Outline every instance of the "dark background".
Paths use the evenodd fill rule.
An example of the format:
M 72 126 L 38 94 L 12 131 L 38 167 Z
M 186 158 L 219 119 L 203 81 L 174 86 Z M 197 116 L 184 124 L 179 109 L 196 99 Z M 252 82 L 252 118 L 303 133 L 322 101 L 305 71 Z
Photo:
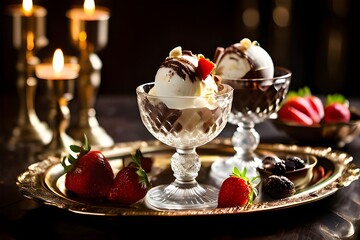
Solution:
M 348 96 L 358 96 L 358 90 L 354 87 L 360 79 L 358 72 L 359 37 L 357 32 L 359 19 L 354 0 L 285 0 L 281 1 L 267 0 L 184 0 L 180 1 L 172 0 L 96 0 L 95 5 L 108 7 L 110 11 L 108 45 L 97 53 L 103 63 L 101 84 L 98 94 L 135 94 L 135 87 L 141 83 L 152 81 L 159 66 L 171 49 L 177 46 L 202 54 L 212 59 L 217 46 L 226 46 L 239 41 L 245 37 L 255 40 L 272 56 L 274 63 L 291 69 L 293 73 L 291 88 L 296 89 L 305 85 L 310 86 L 314 94 L 342 93 Z M 51 57 L 56 48 L 61 48 L 65 55 L 76 55 L 77 51 L 70 46 L 68 24 L 65 12 L 74 5 L 82 5 L 84 1 L 59 0 L 33 0 L 34 5 L 41 5 L 47 9 L 46 32 L 49 44 L 37 53 L 40 58 Z M 15 64 L 17 60 L 17 51 L 11 46 L 11 18 L 5 14 L 6 5 L 21 4 L 22 0 L 1 0 L 0 56 L 0 95 L 17 94 Z M 273 19 L 273 11 L 285 8 L 289 9 L 290 23 L 284 27 L 276 25 Z M 250 7 L 259 11 L 259 24 L 254 27 L 245 26 L 243 15 Z

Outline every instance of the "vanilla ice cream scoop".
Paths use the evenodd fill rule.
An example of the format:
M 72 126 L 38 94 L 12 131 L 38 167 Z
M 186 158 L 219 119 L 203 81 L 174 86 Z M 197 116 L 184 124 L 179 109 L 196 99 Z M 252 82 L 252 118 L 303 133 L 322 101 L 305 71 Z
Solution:
M 272 78 L 274 74 L 274 65 L 272 59 L 268 53 L 261 47 L 257 41 L 251 41 L 247 38 L 243 38 L 239 43 L 236 43 L 226 48 L 218 48 L 214 60 L 217 66 L 216 70 L 216 74 L 220 76 L 225 79 L 243 79 L 266 78 Z
M 184 50 L 180 47 L 175 47 L 170 53 L 160 66 L 156 74 L 154 87 L 150 90 L 149 94 L 163 97 L 162 99 L 166 105 L 170 108 L 183 109 L 181 108 L 204 107 L 204 98 L 195 99 L 181 100 L 169 97 L 205 97 L 217 94 L 219 90 L 218 87 L 219 79 L 212 75 L 212 71 L 215 67 L 215 64 L 207 60 L 200 54 L 197 55 L 188 50 Z M 212 68 L 208 74 L 209 69 L 205 69 L 205 76 L 204 73 L 204 69 L 199 69 L 199 62 L 201 58 L 208 63 L 213 64 Z

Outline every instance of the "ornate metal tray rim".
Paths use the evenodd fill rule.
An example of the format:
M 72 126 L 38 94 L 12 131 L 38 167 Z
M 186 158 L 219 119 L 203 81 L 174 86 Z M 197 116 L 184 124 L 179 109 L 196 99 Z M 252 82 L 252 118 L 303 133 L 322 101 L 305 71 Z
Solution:
M 147 208 L 143 202 L 139 202 L 131 206 L 120 206 L 105 204 L 99 204 L 89 203 L 68 197 L 48 186 L 47 182 L 55 180 L 61 176 L 54 173 L 54 168 L 61 166 L 59 158 L 49 156 L 49 157 L 39 162 L 31 164 L 26 171 L 20 174 L 17 179 L 17 185 L 21 193 L 28 198 L 39 201 L 45 204 L 68 210 L 74 213 L 104 216 L 187 216 L 210 215 L 239 214 L 283 209 L 297 206 L 320 200 L 349 185 L 360 177 L 360 169 L 352 162 L 353 157 L 344 152 L 330 148 L 279 144 L 275 143 L 271 144 L 260 143 L 258 150 L 308 154 L 313 155 L 319 158 L 323 158 L 331 162 L 334 166 L 334 171 L 329 177 L 305 190 L 298 193 L 291 197 L 277 200 L 262 202 L 256 202 L 246 208 L 239 207 L 192 210 L 166 210 L 160 211 Z M 136 148 L 141 148 L 142 152 L 147 153 L 155 151 L 174 150 L 155 140 L 153 141 L 139 141 L 119 143 L 110 148 L 105 149 L 101 149 L 105 155 L 110 160 L 132 155 Z M 198 151 L 219 149 L 226 151 L 232 154 L 231 140 L 226 138 L 219 138 L 198 149 Z

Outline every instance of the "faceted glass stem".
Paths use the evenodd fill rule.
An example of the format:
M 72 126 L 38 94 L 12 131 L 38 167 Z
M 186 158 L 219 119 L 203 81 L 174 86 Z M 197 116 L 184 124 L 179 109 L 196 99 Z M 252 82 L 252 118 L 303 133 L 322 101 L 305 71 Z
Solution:
M 173 171 L 176 179 L 169 185 L 160 185 L 152 188 L 148 193 L 145 199 L 146 203 L 156 209 L 188 209 L 211 208 L 217 207 L 217 203 L 218 189 L 209 185 L 200 184 L 195 180 L 201 167 L 201 163 L 199 157 L 194 148 L 189 149 L 176 149 L 176 153 L 174 153 L 171 159 L 171 168 Z
M 255 124 L 252 122 L 248 122 L 246 123 L 239 123 L 236 132 L 234 132 L 232 139 L 232 143 L 238 157 L 238 158 L 243 159 L 252 159 L 254 156 L 254 152 L 258 146 L 260 141 L 260 137 L 259 133 L 255 130 Z
M 258 175 L 256 169 L 261 163 L 261 159 L 256 155 L 255 151 L 258 146 L 260 141 L 260 137 L 259 133 L 255 129 L 255 124 L 252 122 L 245 123 L 239 123 L 237 129 L 234 133 L 232 139 L 232 143 L 235 150 L 236 154 L 232 157 L 223 161 L 217 161 L 212 164 L 210 176 L 214 179 L 216 185 L 221 186 L 224 179 L 231 175 L 232 171 L 235 166 L 241 171 L 246 167 L 247 173 L 247 177 L 250 179 Z

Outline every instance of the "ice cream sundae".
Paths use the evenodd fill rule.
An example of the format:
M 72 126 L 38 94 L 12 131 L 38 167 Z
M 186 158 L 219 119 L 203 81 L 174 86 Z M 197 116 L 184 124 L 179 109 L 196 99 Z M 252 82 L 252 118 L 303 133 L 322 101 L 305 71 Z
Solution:
M 145 202 L 149 207 L 159 209 L 196 209 L 213 208 L 217 206 L 218 189 L 214 186 L 197 183 L 196 178 L 200 170 L 201 164 L 196 148 L 214 139 L 226 125 L 232 104 L 233 89 L 228 85 L 222 84 L 214 74 L 215 64 L 200 54 L 194 54 L 190 51 L 178 47 L 173 49 L 161 64 L 156 74 L 154 82 L 142 84 L 136 90 L 140 115 L 144 125 L 153 136 L 166 145 L 176 148 L 176 152 L 171 156 L 171 168 L 176 179 L 170 184 L 159 185 L 151 189 L 147 194 Z
M 213 161 L 211 174 L 217 183 L 221 183 L 230 174 L 234 165 L 239 169 L 247 168 L 247 173 L 249 178 L 257 176 L 256 168 L 261 162 L 255 151 L 260 141 L 260 134 L 255 130 L 255 125 L 267 119 L 270 115 L 278 110 L 281 103 L 285 98 L 290 84 L 291 76 L 291 71 L 282 67 L 274 66 L 272 59 L 267 51 L 262 48 L 257 41 L 251 41 L 246 37 L 239 42 L 231 45 L 225 48 L 219 47 L 215 53 L 214 60 L 216 64 L 216 74 L 220 76 L 223 84 L 227 84 L 234 88 L 232 108 L 228 121 L 233 124 L 238 126 L 232 137 L 232 144 L 237 154 L 225 161 Z

